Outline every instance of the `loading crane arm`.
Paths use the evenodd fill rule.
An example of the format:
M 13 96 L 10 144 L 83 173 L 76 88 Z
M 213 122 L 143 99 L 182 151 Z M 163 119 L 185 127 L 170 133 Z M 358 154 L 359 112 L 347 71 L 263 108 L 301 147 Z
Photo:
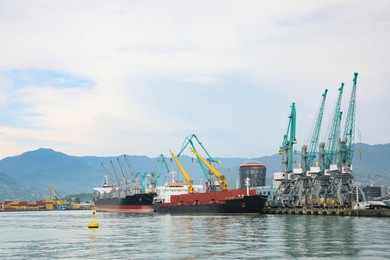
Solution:
M 207 155 L 207 161 L 211 163 L 211 162 L 215 162 L 219 164 L 221 162 L 211 157 L 210 155 L 203 145 L 195 134 L 191 134 L 193 135 L 186 137 L 183 143 L 179 153 L 177 155 L 178 158 L 186 148 L 189 144 L 191 146 L 193 150 L 197 151 L 194 144 L 193 139 L 197 140 L 196 141 L 202 149 Z M 198 161 L 207 180 L 209 180 L 210 177 L 208 173 L 208 170 L 204 163 L 198 158 Z
M 152 175 L 155 176 L 155 181 L 157 186 L 160 177 L 161 175 L 161 167 L 164 165 L 169 175 L 170 171 L 165 157 L 163 154 L 160 154 L 159 158 L 152 172 Z
M 116 186 L 111 177 L 111 175 L 109 171 L 108 172 L 104 165 L 102 162 L 101 165 L 105 174 L 105 175 L 108 179 L 111 186 L 115 187 Z
M 56 192 L 54 188 L 51 186 L 53 185 L 49 185 L 49 187 L 55 199 L 55 200 L 59 200 L 60 198 L 60 197 Z
M 138 176 L 137 177 L 135 173 L 134 175 L 134 172 L 132 168 L 126 155 L 124 155 L 124 157 L 126 161 L 127 165 L 132 176 L 135 183 L 135 188 L 138 189 L 140 188 L 140 184 Z
M 322 121 L 324 110 L 328 89 L 325 89 L 325 91 L 322 95 L 323 98 L 321 104 L 317 118 L 312 136 L 306 157 L 305 164 L 301 165 L 304 167 L 303 172 L 306 173 L 310 166 L 312 166 L 314 160 L 317 156 L 318 150 L 318 141 L 320 133 Z
M 283 161 L 284 166 L 285 164 L 285 171 L 290 174 L 293 170 L 293 146 L 296 142 L 296 112 L 295 103 L 292 103 L 291 108 L 291 112 L 289 116 L 289 121 L 286 134 L 285 134 L 283 138 L 283 142 L 278 153 L 284 156 Z
M 188 184 L 188 189 L 189 193 L 194 193 L 193 181 L 192 180 L 182 165 L 179 161 L 178 159 L 172 151 L 170 149 L 170 153 L 174 159 L 182 173 Z
M 325 146 L 325 155 L 324 164 L 322 167 L 322 171 L 326 169 L 329 169 L 330 165 L 334 163 L 336 159 L 339 138 L 340 132 L 341 119 L 342 119 L 341 105 L 344 83 L 341 83 L 341 87 L 339 89 L 339 93 L 337 101 L 335 108 L 331 125 L 329 134 L 326 145 Z
M 224 175 L 219 172 L 215 167 L 204 158 L 196 151 L 194 149 L 190 148 L 191 151 L 196 155 L 198 159 L 202 161 L 209 170 L 216 176 L 219 181 L 220 186 L 222 190 L 226 191 L 230 189 L 229 188 L 226 180 Z
M 356 89 L 358 73 L 355 71 L 353 81 L 353 88 L 351 94 L 346 120 L 345 124 L 343 137 L 340 144 L 340 154 L 339 167 L 342 163 L 343 168 L 347 168 L 349 173 L 352 163 L 354 151 L 354 136 L 355 132 L 356 102 Z

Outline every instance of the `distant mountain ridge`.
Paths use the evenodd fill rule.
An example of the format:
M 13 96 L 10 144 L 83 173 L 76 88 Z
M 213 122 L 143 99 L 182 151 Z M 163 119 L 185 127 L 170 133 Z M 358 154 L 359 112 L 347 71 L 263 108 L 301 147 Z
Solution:
M 88 156 L 81 157 L 68 155 L 44 147 L 34 151 L 29 151 L 17 156 L 9 157 L 0 160 L 0 200 L 10 199 L 20 199 L 29 200 L 40 199 L 52 195 L 47 185 L 52 185 L 61 196 L 84 192 L 92 192 L 94 187 L 100 186 L 104 175 L 101 163 L 113 174 L 110 161 L 112 161 L 119 175 L 121 174 L 117 161 L 119 157 L 126 174 L 131 177 L 123 156 L 104 157 Z M 364 184 L 385 185 L 390 186 L 390 144 L 371 145 L 359 143 L 355 145 L 355 152 L 353 164 L 353 173 L 356 181 Z M 271 184 L 273 172 L 282 170 L 281 157 L 276 155 L 254 158 L 216 158 L 223 163 L 215 167 L 225 175 L 231 188 L 236 186 L 240 164 L 250 160 L 256 160 L 267 165 L 267 184 Z M 127 156 L 134 171 L 143 173 L 152 171 L 158 162 L 158 158 L 150 158 L 146 156 Z M 194 183 L 198 184 L 205 181 L 206 177 L 196 161 L 187 156 L 181 156 L 180 161 L 193 179 Z M 176 171 L 176 179 L 184 180 L 174 161 L 168 160 L 169 168 Z M 162 185 L 171 178 L 163 168 L 158 185 Z M 300 157 L 297 151 L 294 159 L 299 161 Z M 361 155 L 357 150 L 362 150 Z

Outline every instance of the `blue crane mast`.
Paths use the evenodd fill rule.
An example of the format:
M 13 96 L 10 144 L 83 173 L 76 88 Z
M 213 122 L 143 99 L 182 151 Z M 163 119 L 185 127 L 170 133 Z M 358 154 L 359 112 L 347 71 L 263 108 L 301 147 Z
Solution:
M 354 153 L 354 139 L 355 125 L 356 103 L 356 89 L 357 79 L 358 73 L 355 71 L 353 81 L 353 87 L 349 104 L 346 121 L 344 129 L 343 139 L 340 142 L 340 156 L 338 164 L 340 170 L 341 166 L 344 169 L 348 172 L 350 172 Z

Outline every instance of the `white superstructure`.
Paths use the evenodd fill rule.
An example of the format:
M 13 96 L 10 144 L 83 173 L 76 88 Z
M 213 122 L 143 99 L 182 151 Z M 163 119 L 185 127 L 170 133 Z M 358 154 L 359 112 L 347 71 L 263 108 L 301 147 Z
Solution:
M 172 195 L 188 194 L 188 186 L 183 182 L 168 182 L 163 186 L 159 186 L 156 188 L 157 196 L 155 197 L 155 201 L 159 201 L 163 202 L 168 203 L 171 201 L 170 199 Z M 205 190 L 203 185 L 193 185 L 194 189 L 194 192 L 204 192 Z

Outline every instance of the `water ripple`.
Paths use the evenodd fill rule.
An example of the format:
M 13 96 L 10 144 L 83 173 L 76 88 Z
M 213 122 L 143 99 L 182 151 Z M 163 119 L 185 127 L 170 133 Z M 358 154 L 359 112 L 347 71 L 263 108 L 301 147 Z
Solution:
M 389 232 L 387 232 L 388 218 L 343 217 L 335 216 L 301 216 L 279 215 L 243 216 L 177 216 L 148 214 L 144 215 L 117 213 L 98 213 L 99 229 L 90 231 L 86 224 L 90 221 L 91 211 L 57 211 L 55 212 L 5 212 L 0 214 L 0 252 L 3 259 L 114 259 L 118 258 L 133 259 L 266 259 L 274 258 L 291 259 L 332 259 L 336 258 L 351 259 L 386 259 L 390 253 L 387 241 Z

